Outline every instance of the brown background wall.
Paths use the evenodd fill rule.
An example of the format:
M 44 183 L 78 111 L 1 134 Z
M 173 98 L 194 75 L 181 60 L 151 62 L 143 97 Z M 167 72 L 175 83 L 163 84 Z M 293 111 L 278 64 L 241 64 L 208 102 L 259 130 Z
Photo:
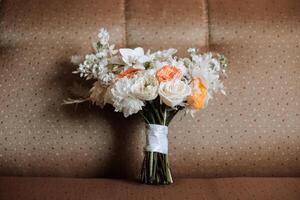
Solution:
M 112 41 L 119 46 L 141 46 L 155 49 L 159 48 L 175 47 L 179 48 L 182 55 L 184 48 L 195 45 L 203 49 L 208 47 L 208 23 L 207 12 L 209 16 L 210 44 L 211 50 L 225 53 L 231 62 L 225 82 L 228 96 L 217 95 L 206 109 L 198 113 L 194 119 L 181 113 L 170 125 L 170 154 L 174 176 L 181 177 L 258 176 L 300 176 L 300 170 L 300 77 L 299 65 L 300 17 L 300 5 L 298 0 L 279 1 L 263 0 L 255 1 L 209 0 L 207 5 L 203 0 L 177 1 L 152 1 L 120 0 L 82 1 L 56 0 L 47 2 L 39 0 L 15 1 L 3 1 L 1 6 L 0 45 L 0 175 L 50 176 L 103 177 L 133 177 L 138 173 L 141 163 L 144 140 L 143 123 L 138 117 L 123 118 L 121 114 L 112 112 L 112 108 L 108 107 L 103 110 L 87 104 L 79 105 L 76 110 L 73 106 L 61 106 L 61 101 L 69 96 L 68 89 L 79 78 L 71 73 L 74 68 L 69 61 L 70 56 L 76 54 L 83 55 L 91 51 L 90 44 L 95 37 L 99 27 L 107 27 L 111 33 Z

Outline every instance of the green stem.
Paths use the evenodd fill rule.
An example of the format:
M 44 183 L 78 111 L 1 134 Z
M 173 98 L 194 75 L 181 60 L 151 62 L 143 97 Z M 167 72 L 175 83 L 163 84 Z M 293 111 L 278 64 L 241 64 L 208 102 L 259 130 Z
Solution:
M 139 113 L 143 118 L 147 124 L 151 124 L 150 123 L 149 121 L 143 113 L 141 110 Z
M 152 177 L 152 173 L 153 163 L 153 152 L 150 152 L 150 163 L 149 172 L 149 176 Z
M 140 177 L 141 182 L 146 184 L 150 184 L 165 185 L 173 183 L 169 163 L 168 156 L 169 155 L 156 152 L 147 152 L 146 150 Z
M 152 102 L 151 100 L 150 105 L 156 116 L 159 124 L 162 124 L 162 120 L 158 111 L 153 104 L 153 100 Z
M 155 121 L 155 117 L 154 117 L 152 112 L 147 113 L 149 114 L 151 121 L 150 119 L 151 124 L 155 124 L 156 120 Z M 150 124 L 150 123 L 149 122 L 149 124 Z
M 141 182 L 147 184 L 151 184 L 164 185 L 173 183 L 168 156 L 169 155 L 157 152 L 150 152 L 146 151 L 142 166 L 140 177 Z M 181 107 L 173 108 L 169 107 L 164 104 L 160 104 L 159 98 L 154 100 L 146 103 L 145 107 L 143 109 L 140 113 L 144 119 L 147 124 L 158 124 L 168 126 L 171 121 L 176 114 L 181 110 Z
M 166 125 L 167 113 L 166 109 L 164 109 L 164 120 L 163 125 Z

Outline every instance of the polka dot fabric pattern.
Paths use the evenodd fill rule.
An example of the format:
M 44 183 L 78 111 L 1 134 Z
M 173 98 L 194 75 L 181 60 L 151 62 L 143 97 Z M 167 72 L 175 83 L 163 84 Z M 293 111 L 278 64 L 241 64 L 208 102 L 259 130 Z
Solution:
M 196 114 L 195 119 L 180 113 L 170 125 L 169 136 L 169 151 L 174 177 L 216 177 L 239 176 L 300 176 L 300 166 L 300 95 L 299 68 L 300 6 L 297 0 L 282 1 L 276 0 L 235 1 L 231 0 L 220 1 L 214 0 L 205 1 L 201 0 L 181 1 L 91 0 L 81 1 L 57 0 L 49 1 L 29 0 L 25 3 L 20 0 L 1 2 L 0 29 L 0 70 L 0 175 L 86 177 L 109 177 L 120 178 L 136 176 L 140 169 L 145 138 L 143 121 L 136 116 L 124 119 L 122 114 L 114 113 L 112 108 L 108 106 L 102 110 L 88 103 L 76 106 L 61 106 L 62 101 L 70 96 L 69 89 L 74 82 L 82 82 L 79 78 L 71 73 L 76 67 L 69 63 L 71 55 L 85 55 L 91 51 L 91 43 L 95 38 L 99 27 L 106 27 L 111 34 L 111 41 L 119 47 L 127 46 L 132 47 L 141 46 L 146 48 L 157 49 L 173 47 L 178 48 L 181 55 L 187 47 L 196 46 L 204 50 L 208 49 L 223 53 L 229 58 L 228 79 L 224 80 L 228 96 L 217 95 L 208 107 Z
M 1 47 L 0 100 L 1 109 L 0 114 L 0 175 L 48 176 L 79 176 L 83 177 L 102 176 L 111 173 L 111 161 L 115 134 L 111 129 L 112 118 L 119 121 L 116 115 L 110 115 L 111 112 L 101 112 L 95 107 L 88 105 L 80 105 L 76 108 L 72 106 L 62 106 L 63 100 L 70 96 L 69 88 L 79 80 L 77 75 L 71 75 L 75 68 L 70 62 L 70 56 L 75 55 L 84 55 L 92 51 L 91 44 L 95 40 L 100 27 L 105 27 L 112 32 L 111 39 L 118 47 L 125 46 L 125 31 L 124 2 L 117 0 L 88 0 L 84 1 L 54 0 L 49 1 L 31 0 L 25 1 L 17 0 L 15 1 L 3 1 L 1 7 L 1 30 L 0 43 Z
M 141 119 L 134 117 L 124 119 L 122 114 L 114 113 L 112 108 L 108 107 L 103 110 L 88 103 L 76 106 L 61 106 L 62 102 L 71 95 L 69 91 L 75 81 L 81 83 L 77 75 L 72 74 L 76 67 L 70 63 L 70 56 L 75 55 L 84 55 L 92 51 L 91 44 L 96 38 L 97 32 L 100 27 L 106 27 L 111 34 L 111 41 L 119 47 L 132 46 L 136 45 L 134 38 L 129 34 L 137 34 L 137 29 L 130 32 L 130 28 L 134 24 L 131 12 L 137 12 L 131 9 L 134 5 L 140 3 L 135 1 L 109 0 L 94 1 L 96 0 L 78 1 L 60 0 L 48 1 L 30 0 L 25 3 L 20 0 L 14 1 L 3 1 L 1 5 L 1 31 L 0 40 L 1 50 L 0 101 L 1 105 L 0 122 L 0 175 L 45 176 L 88 177 L 134 177 L 138 174 L 142 161 L 145 140 L 144 125 Z M 196 29 L 202 33 L 191 35 L 185 44 L 192 45 L 193 37 L 197 37 L 196 46 L 200 47 L 208 42 L 208 30 L 207 21 L 201 20 L 207 13 L 202 12 L 205 6 L 203 1 L 194 1 L 186 6 L 193 17 L 198 17 L 191 22 L 197 27 L 207 27 L 203 30 Z M 164 27 L 171 27 L 179 17 L 170 21 L 166 16 L 175 16 L 172 9 L 182 13 L 178 2 L 170 9 L 165 1 L 160 1 L 164 8 L 156 12 L 163 13 Z M 176 29 L 172 33 L 172 43 L 163 43 L 163 46 L 153 46 L 153 48 L 166 48 L 174 45 Z M 147 37 L 151 36 L 141 29 L 138 37 L 140 40 L 143 34 Z M 151 48 L 151 41 L 147 40 L 141 44 Z M 165 35 L 155 41 L 163 42 Z M 151 9 L 152 3 L 144 1 Z M 163 27 L 158 30 L 167 34 Z M 193 32 L 179 32 L 180 35 Z M 144 18 L 151 16 L 152 10 Z M 182 36 L 182 45 L 186 39 Z M 197 7 L 192 9 L 195 2 Z
M 186 50 L 192 47 L 196 47 L 205 50 L 208 46 L 208 34 L 207 11 L 207 6 L 206 1 L 200 0 L 189 0 L 188 3 L 184 3 L 180 0 L 163 0 L 159 1 L 141 0 L 126 0 L 126 14 L 127 46 L 132 47 L 141 46 L 146 49 L 157 50 L 161 50 L 171 48 L 176 48 L 178 51 L 178 55 L 186 56 L 187 54 Z
M 189 120 L 187 127 L 191 127 L 189 141 L 198 141 L 191 143 L 200 157 L 192 163 L 204 171 L 196 175 L 223 176 L 300 176 L 300 72 L 299 68 L 300 58 L 300 2 L 296 0 L 281 1 L 277 0 L 241 1 L 227 0 L 223 1 L 215 0 L 209 0 L 210 46 L 212 51 L 224 52 L 230 62 L 228 70 L 228 78 L 225 82 L 227 90 L 227 96 L 216 97 L 210 106 L 197 116 L 198 123 Z M 188 151 L 193 152 L 191 147 Z

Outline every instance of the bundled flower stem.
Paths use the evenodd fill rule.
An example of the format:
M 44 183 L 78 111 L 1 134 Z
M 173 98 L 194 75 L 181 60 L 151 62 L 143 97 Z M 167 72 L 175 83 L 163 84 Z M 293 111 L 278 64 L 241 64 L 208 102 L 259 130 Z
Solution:
M 212 98 L 214 93 L 220 92 L 225 94 L 224 87 L 221 79 L 227 65 L 227 61 L 225 57 L 218 54 L 208 53 L 200 54 L 196 48 L 187 49 L 188 57 L 179 58 L 175 55 L 177 50 L 172 48 L 165 50 L 153 52 L 147 51 L 140 47 L 133 49 L 126 48 L 116 49 L 114 45 L 109 44 L 109 34 L 105 29 L 101 29 L 98 35 L 98 40 L 94 45 L 94 53 L 86 55 L 84 59 L 78 63 L 78 69 L 73 73 L 78 73 L 82 77 L 89 79 L 94 79 L 95 81 L 88 95 L 79 99 L 69 99 L 64 102 L 66 104 L 79 103 L 87 101 L 91 101 L 98 106 L 102 107 L 108 104 L 112 105 L 116 112 L 122 112 L 125 118 L 133 114 L 140 113 L 146 123 L 147 129 L 146 131 L 147 143 L 145 147 L 145 156 L 141 170 L 140 179 L 143 183 L 150 184 L 169 184 L 173 182 L 168 157 L 168 141 L 167 137 L 169 124 L 179 110 L 186 109 L 192 116 L 197 111 L 204 108 Z M 78 62 L 80 59 L 73 57 L 73 62 Z
M 165 185 L 173 183 L 173 181 L 169 163 L 168 154 L 153 151 L 149 151 L 145 150 L 144 154 L 144 158 L 141 170 L 140 179 L 141 182 L 147 184 L 152 184 Z M 144 119 L 147 124 L 156 124 L 166 126 L 168 126 L 171 121 L 178 111 L 183 108 L 179 106 L 175 108 L 172 108 L 160 103 L 158 98 L 147 103 L 144 108 L 140 113 Z
M 152 152 L 146 151 L 142 166 L 141 172 L 140 179 L 141 182 L 146 184 L 167 185 L 173 183 L 173 181 L 171 173 L 169 164 L 168 155 L 166 154 L 161 153 L 157 152 Z

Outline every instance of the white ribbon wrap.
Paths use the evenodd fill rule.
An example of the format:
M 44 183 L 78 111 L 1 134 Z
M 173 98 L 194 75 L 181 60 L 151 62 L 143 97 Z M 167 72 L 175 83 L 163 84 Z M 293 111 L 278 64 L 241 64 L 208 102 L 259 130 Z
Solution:
M 145 150 L 148 151 L 157 152 L 165 154 L 168 154 L 168 137 L 167 139 L 168 131 L 168 127 L 163 125 L 153 124 L 147 124 L 146 127 L 146 143 Z

